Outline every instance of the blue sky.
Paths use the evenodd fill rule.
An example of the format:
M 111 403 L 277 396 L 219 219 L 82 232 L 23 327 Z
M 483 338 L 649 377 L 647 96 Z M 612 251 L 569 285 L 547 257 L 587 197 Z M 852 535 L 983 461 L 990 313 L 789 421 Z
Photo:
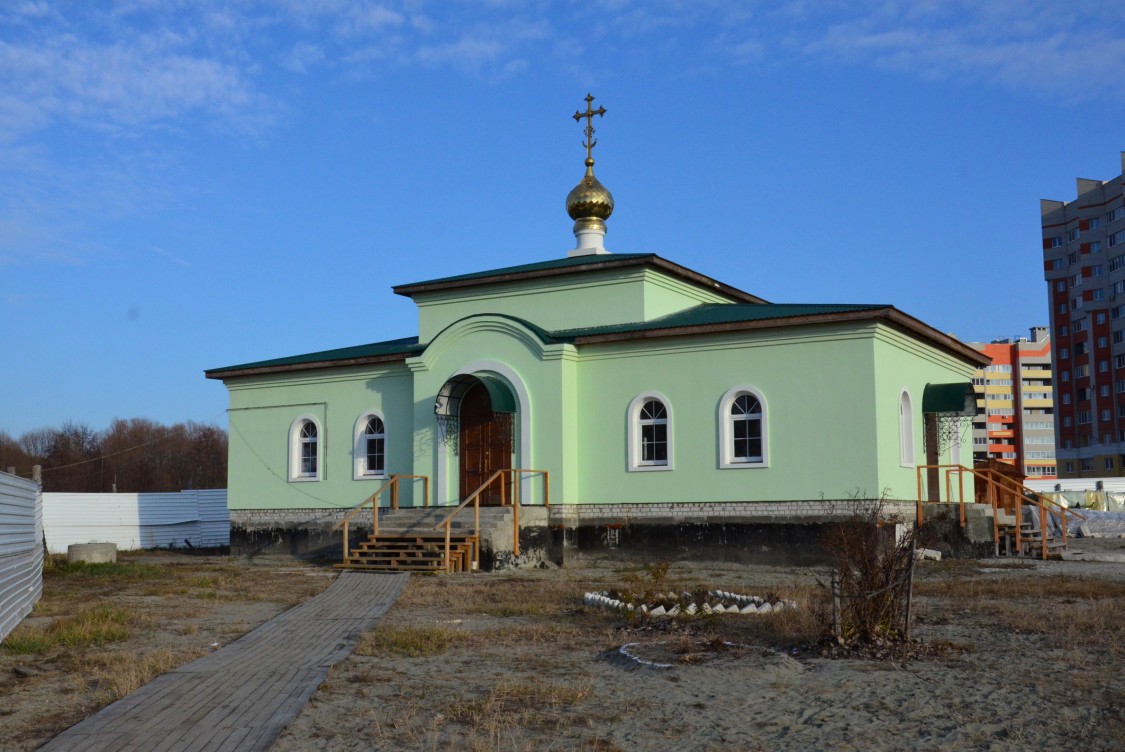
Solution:
M 616 197 L 606 247 L 615 252 L 654 252 L 775 302 L 887 302 L 967 341 L 1017 335 L 1047 321 L 1037 199 L 1073 199 L 1076 177 L 1107 179 L 1119 173 L 1125 117 L 1125 7 L 1120 3 L 948 2 L 469 1 L 281 0 L 62 2 L 16 0 L 0 8 L 0 423 L 10 435 L 72 419 L 103 429 L 115 416 L 225 423 L 226 390 L 201 374 L 207 368 L 412 335 L 417 327 L 412 303 L 389 292 L 393 284 L 563 256 L 574 244 L 563 200 L 583 171 L 580 127 L 570 118 L 589 90 L 609 112 L 598 122 L 597 175 Z

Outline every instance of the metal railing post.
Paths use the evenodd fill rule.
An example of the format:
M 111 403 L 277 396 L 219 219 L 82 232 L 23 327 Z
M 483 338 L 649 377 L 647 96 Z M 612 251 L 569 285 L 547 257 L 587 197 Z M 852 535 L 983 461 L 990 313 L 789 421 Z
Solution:
M 1016 546 L 1019 557 L 1023 557 L 1022 540 L 1022 495 L 1017 495 L 1015 501 L 1016 541 Z
M 964 493 L 964 467 L 962 466 L 957 469 L 958 479 L 958 489 L 960 512 L 961 527 L 964 528 L 966 525 L 966 517 Z
M 916 525 L 919 526 L 923 523 L 923 506 L 922 467 L 917 465 L 916 470 L 916 477 L 918 494 L 916 508 Z
M 447 519 L 445 523 L 445 538 L 444 542 L 445 550 L 445 570 L 448 575 L 451 571 L 451 520 Z
M 1040 522 L 1041 548 L 1042 560 L 1046 560 L 1048 555 L 1047 526 L 1047 513 L 1045 505 L 1040 504 Z
M 517 558 L 520 554 L 519 531 L 519 513 L 520 507 L 518 487 L 520 480 L 521 472 L 517 470 L 512 472 L 515 479 L 515 484 L 513 488 L 513 509 L 514 513 L 513 518 L 513 553 Z

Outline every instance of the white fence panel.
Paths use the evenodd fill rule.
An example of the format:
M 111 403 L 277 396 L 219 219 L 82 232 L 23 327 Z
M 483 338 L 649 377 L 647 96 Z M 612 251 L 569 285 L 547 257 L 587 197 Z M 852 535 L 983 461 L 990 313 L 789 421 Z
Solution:
M 65 553 L 71 543 L 112 542 L 121 550 L 162 547 L 186 547 L 188 540 L 193 547 L 223 546 L 229 544 L 229 514 L 227 510 L 225 489 L 171 493 L 124 493 L 112 494 L 44 493 L 44 522 L 48 551 L 52 553 Z
M 230 529 L 230 518 L 227 503 L 227 493 L 225 489 L 218 490 L 204 490 L 196 491 L 200 518 L 200 538 L 204 546 L 215 547 L 229 545 Z
M 42 594 L 43 536 L 42 499 L 37 484 L 0 471 L 0 639 L 4 638 L 31 610 Z

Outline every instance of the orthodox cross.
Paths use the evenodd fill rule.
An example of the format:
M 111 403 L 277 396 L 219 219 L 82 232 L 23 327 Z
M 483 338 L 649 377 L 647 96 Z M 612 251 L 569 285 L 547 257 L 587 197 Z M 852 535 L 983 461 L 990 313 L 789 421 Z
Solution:
M 592 160 L 592 148 L 598 143 L 593 137 L 595 130 L 592 125 L 592 119 L 594 115 L 603 116 L 606 112 L 605 108 L 601 106 L 596 110 L 592 109 L 593 96 L 589 93 L 585 99 L 587 106 L 587 111 L 583 113 L 576 111 L 573 117 L 579 124 L 583 117 L 587 119 L 587 124 L 584 130 L 586 138 L 583 144 L 587 150 L 587 160 Z

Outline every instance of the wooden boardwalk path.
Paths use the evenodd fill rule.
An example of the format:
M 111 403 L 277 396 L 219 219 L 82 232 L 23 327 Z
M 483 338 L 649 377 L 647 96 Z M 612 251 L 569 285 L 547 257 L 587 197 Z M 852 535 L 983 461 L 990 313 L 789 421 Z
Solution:
M 51 740 L 39 751 L 94 752 L 182 752 L 267 750 L 322 682 L 331 666 L 351 653 L 361 632 L 376 624 L 400 595 L 409 575 L 342 572 L 325 592 L 283 613 L 220 650 L 160 676 Z

